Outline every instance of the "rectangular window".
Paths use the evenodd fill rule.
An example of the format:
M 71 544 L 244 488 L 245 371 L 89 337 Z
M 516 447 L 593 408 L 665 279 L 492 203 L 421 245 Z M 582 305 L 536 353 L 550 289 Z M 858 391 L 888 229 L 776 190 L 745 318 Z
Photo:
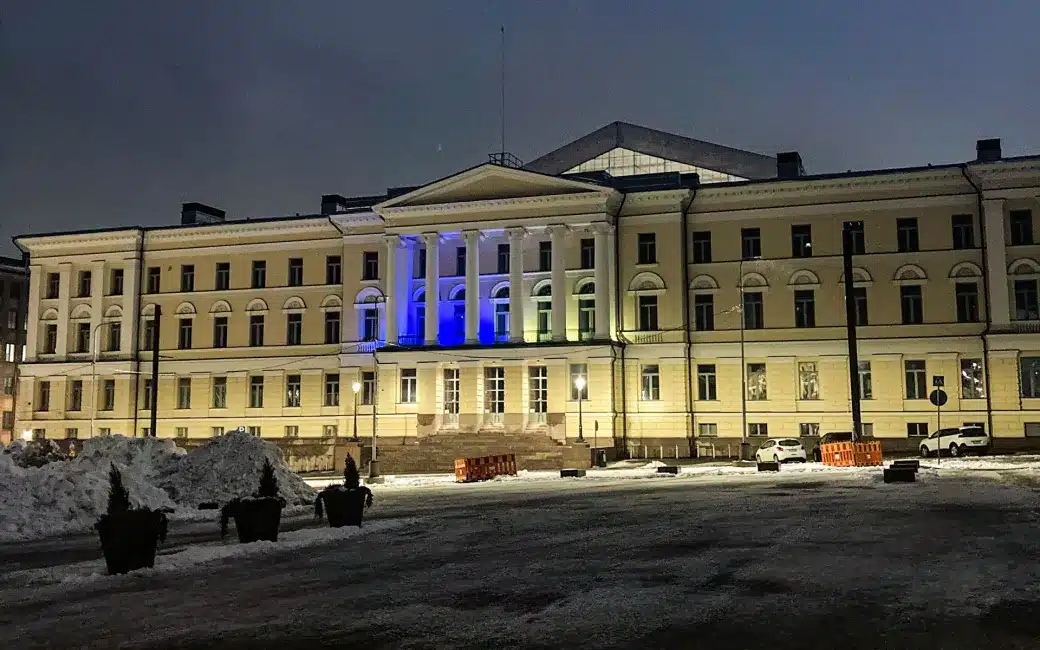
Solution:
M 124 269 L 112 269 L 110 274 L 109 287 L 109 295 L 117 296 L 123 294 L 124 290 Z
M 212 408 L 219 409 L 227 408 L 227 377 L 213 377 L 212 382 Z
M 298 425 L 285 425 L 284 430 L 285 437 L 290 438 L 295 438 L 299 436 L 299 430 Z
M 78 439 L 78 428 L 72 427 L 67 427 L 65 430 L 65 435 L 66 439 L 73 440 Z
M 327 311 L 324 316 L 324 342 L 327 344 L 339 344 L 341 337 L 341 325 L 340 312 L 336 311 Z
M 919 324 L 923 323 L 922 291 L 920 285 L 905 285 L 900 287 L 902 320 L 902 324 Z
M 47 324 L 45 328 L 44 347 L 44 354 L 56 354 L 57 334 L 57 324 Z
M 442 423 L 446 425 L 458 425 L 458 420 L 460 393 L 460 376 L 458 368 L 446 368 L 443 372 L 443 381 L 444 391 L 443 406 L 444 410 Z
M 747 363 L 747 399 L 750 401 L 763 401 L 768 399 L 766 369 L 766 364 L 762 363 Z
M 819 423 L 799 423 L 799 433 L 800 437 L 819 437 Z
M 192 337 L 193 321 L 189 318 L 178 319 L 178 349 L 190 349 L 192 346 Z
M 698 399 L 704 401 L 713 401 L 717 400 L 717 385 L 716 368 L 714 364 L 697 364 Z
M 900 218 L 896 220 L 897 234 L 897 246 L 898 252 L 919 252 L 919 238 L 917 218 Z
M 465 276 L 466 260 L 466 249 L 463 245 L 456 248 L 455 269 L 455 276 Z
M 36 410 L 43 412 L 49 411 L 50 401 L 50 382 L 46 381 L 40 381 L 38 384 L 37 406 Z
M 594 238 L 582 238 L 580 242 L 580 269 L 594 269 L 595 259 L 595 242 Z
M 741 313 L 742 315 L 743 325 L 745 329 L 764 329 L 763 292 L 755 292 L 743 292 Z
M 152 409 L 151 408 L 153 397 L 153 385 L 150 378 L 144 378 L 142 385 L 142 402 L 139 406 L 139 409 L 146 410 Z
M 14 412 L 10 411 L 3 411 L 0 415 L 0 428 L 10 430 L 14 428 Z
M 819 375 L 817 363 L 813 362 L 800 362 L 798 365 L 799 389 L 799 400 L 816 400 L 820 399 L 819 381 Z
M 340 400 L 340 375 L 336 373 L 330 373 L 325 375 L 324 379 L 323 406 L 330 407 L 334 407 L 339 406 Z
M 48 299 L 56 299 L 59 297 L 60 287 L 60 273 L 48 273 L 47 276 L 46 292 L 45 297 Z
M 697 331 L 714 331 L 714 304 L 713 295 L 709 294 L 699 294 L 694 296 L 695 327 Z
M 799 290 L 794 292 L 795 322 L 795 326 L 801 328 L 815 327 L 815 292 L 811 290 Z
M 7 328 L 13 330 L 17 328 L 17 309 L 13 308 L 8 310 L 7 323 Z
M 14 383 L 15 378 L 12 376 L 5 376 L 3 379 L 3 394 L 8 395 L 13 395 L 15 391 L 14 390 Z
M 660 400 L 660 379 L 659 366 L 655 364 L 643 366 L 641 370 L 641 399 L 644 401 L 656 401 Z
M 698 231 L 693 233 L 693 263 L 712 263 L 711 231 Z
M 376 384 L 375 373 L 372 371 L 366 371 L 361 373 L 361 382 L 362 388 L 361 403 L 364 405 L 374 405 Z
M 905 370 L 906 400 L 922 400 L 928 397 L 926 377 L 926 365 L 924 360 L 905 360 L 904 365 Z
M 250 376 L 249 395 L 249 408 L 262 408 L 264 400 L 264 376 Z
M 91 297 L 91 291 L 92 275 L 90 271 L 80 271 L 78 277 L 78 297 Z
M 364 309 L 362 315 L 362 339 L 365 341 L 373 341 L 377 340 L 379 332 L 379 315 L 377 309 Z
M 257 437 L 262 437 L 262 430 L 260 426 L 252 425 L 247 427 L 247 432 L 251 435 Z
M 298 287 L 303 286 L 304 278 L 303 271 L 304 271 L 302 258 L 289 258 L 288 263 L 287 281 L 289 287 Z
M 187 409 L 191 408 L 191 378 L 179 378 L 178 381 L 177 406 L 178 409 Z
M 160 293 L 161 283 L 161 267 L 148 267 L 146 275 L 146 293 L 151 294 L 156 294 Z
M 264 346 L 264 331 L 265 321 L 263 315 L 250 315 L 249 324 L 249 345 L 253 347 Z
M 224 435 L 224 427 L 220 426 L 211 427 L 211 435 L 214 437 L 218 437 Z
M 285 407 L 290 408 L 296 408 L 300 407 L 301 401 L 301 375 L 287 375 L 285 386 Z
M 486 413 L 491 416 L 488 420 L 492 423 L 501 423 L 505 405 L 505 385 L 504 368 L 500 366 L 494 366 L 485 368 L 485 403 Z
M 194 286 L 195 270 L 194 265 L 181 265 L 180 282 L 180 292 L 190 292 L 194 291 Z
M 868 400 L 872 399 L 872 380 L 871 365 L 869 361 L 858 361 L 858 369 L 860 392 L 860 399 L 864 400 Z
M 32 431 L 32 440 L 36 441 L 45 440 L 46 438 L 46 429 L 42 428 L 33 428 Z
M 1025 398 L 1040 398 L 1040 357 L 1022 357 L 1020 361 L 1021 397 Z
M 417 250 L 417 260 L 413 274 L 416 279 L 424 279 L 426 276 L 426 254 L 427 252 L 425 247 L 419 247 Z
M 228 344 L 228 317 L 214 317 L 213 322 L 213 348 L 226 348 Z
M 216 264 L 215 273 L 215 290 L 228 290 L 230 287 L 230 262 L 221 262 Z
M 1034 243 L 1032 220 L 1031 210 L 1026 209 L 1024 210 L 1013 210 L 1009 211 L 1010 232 L 1011 245 L 1030 245 Z
M 362 258 L 362 280 L 377 280 L 379 275 L 378 268 L 379 264 L 378 257 L 378 252 L 374 251 L 364 251 Z
M 333 438 L 338 436 L 338 425 L 323 425 L 322 432 L 322 438 Z
M 70 383 L 70 388 L 68 408 L 69 411 L 80 411 L 82 407 L 83 384 L 82 380 L 72 380 Z
M 658 299 L 656 295 L 653 296 L 638 296 L 638 324 L 641 331 L 658 331 Z
M 401 403 L 413 404 L 417 402 L 417 370 L 413 368 L 409 369 L 401 369 L 400 374 L 400 399 Z
M 91 327 L 89 323 L 78 323 L 76 330 L 76 342 L 75 351 L 81 353 L 86 353 L 90 352 L 91 342 Z
M 143 350 L 150 351 L 157 349 L 156 330 L 156 323 L 155 318 L 144 320 L 143 341 Z
M 1040 437 L 1040 422 L 1026 422 L 1024 425 L 1024 437 L 1030 437 L 1035 438 Z
M 792 257 L 812 257 L 812 248 L 811 225 L 791 225 Z
M 551 241 L 541 241 L 539 244 L 539 271 L 543 272 L 547 272 L 551 270 L 552 262 L 552 246 Z
M 637 240 L 637 264 L 657 264 L 656 247 L 656 237 L 655 233 L 639 233 Z
M 529 366 L 530 388 L 530 411 L 534 414 L 540 414 L 542 418 L 547 413 L 548 399 L 548 370 L 546 366 Z
M 338 285 L 342 283 L 342 265 L 341 256 L 337 255 L 326 256 L 326 264 L 325 285 Z
M 970 282 L 968 283 L 956 283 L 955 287 L 957 322 L 979 322 L 979 311 L 978 288 L 977 283 Z
M 497 249 L 497 262 L 496 267 L 497 273 L 501 274 L 510 273 L 510 266 L 509 262 L 510 258 L 510 245 L 508 244 L 498 244 Z
M 1038 302 L 1038 297 L 1037 280 L 1016 280 L 1014 284 L 1015 304 L 1015 308 L 1016 320 L 1040 320 L 1040 302 Z
M 907 423 L 907 437 L 928 437 L 928 423 Z
M 499 302 L 494 305 L 494 330 L 496 341 L 504 341 L 508 339 L 509 335 L 509 314 L 510 304 L 507 302 Z M 584 303 L 589 301 L 579 301 L 579 333 L 583 331 L 592 331 L 589 329 L 583 330 L 583 314 L 586 314 L 585 325 L 588 325 L 587 314 L 583 308 Z
M 983 370 L 981 359 L 961 359 L 960 363 L 962 399 L 983 399 L 985 396 L 985 392 L 983 380 Z
M 748 435 L 752 437 L 768 437 L 768 425 L 765 423 L 748 423 Z
M 854 222 L 850 222 L 850 229 L 852 249 L 852 253 L 855 255 L 861 255 L 865 254 L 865 238 L 863 222 L 861 221 L 856 221 Z
M 286 315 L 286 345 L 302 345 L 302 314 L 296 313 L 292 313 Z
M 102 388 L 101 410 L 109 411 L 114 409 L 115 403 L 115 395 L 116 391 L 115 380 L 111 379 L 107 379 L 103 381 Z
M 698 423 L 698 437 L 717 437 L 718 433 L 717 423 Z
M 969 214 L 960 214 L 951 216 L 952 238 L 952 249 L 969 249 L 974 248 L 974 239 L 973 216 Z
M 588 372 L 588 368 L 587 364 L 582 363 L 580 364 L 570 364 L 569 368 L 570 386 L 570 400 L 587 400 L 589 392 Z M 585 383 L 580 393 L 575 382 L 579 377 L 583 379 Z
M 175 427 L 175 438 L 188 438 L 188 427 Z
M 260 260 L 256 260 L 252 262 L 251 279 L 251 287 L 255 289 L 266 287 L 266 261 Z
M 122 334 L 120 322 L 116 321 L 108 324 L 107 329 L 107 350 L 111 352 L 119 351 L 121 346 L 121 338 Z
M 761 241 L 759 228 L 742 228 L 741 233 L 742 259 L 747 260 L 761 258 Z
M 866 287 L 853 287 L 853 296 L 855 324 L 858 326 L 867 326 L 869 323 L 867 293 Z

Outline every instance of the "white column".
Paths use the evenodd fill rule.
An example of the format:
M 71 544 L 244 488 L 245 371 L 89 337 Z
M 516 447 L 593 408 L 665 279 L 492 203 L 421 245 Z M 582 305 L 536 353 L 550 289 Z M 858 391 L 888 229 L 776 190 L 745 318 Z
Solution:
M 551 289 L 552 311 L 551 320 L 553 341 L 567 341 L 567 309 L 565 275 L 565 245 L 568 228 L 564 225 L 555 225 L 548 228 L 551 241 Z
M 426 247 L 425 307 L 425 324 L 424 343 L 428 345 L 434 345 L 438 343 L 439 320 L 439 249 L 440 237 L 439 233 L 424 233 L 422 237 Z
M 26 344 L 24 361 L 33 361 L 37 358 L 38 332 L 40 327 L 39 312 L 41 293 L 40 289 L 44 273 L 40 265 L 30 265 L 28 298 Z
M 525 298 L 523 287 L 523 247 L 526 230 L 520 227 L 508 229 L 510 251 L 509 270 L 510 310 L 509 319 L 510 341 L 517 343 L 524 343 L 524 318 L 523 309 Z
M 105 346 L 107 332 L 96 331 L 102 322 L 103 315 L 102 311 L 105 280 L 105 261 L 97 260 L 92 263 L 91 284 L 91 317 L 90 322 L 92 339 L 89 345 L 98 347 L 90 350 L 93 355 L 99 355 Z
M 397 282 L 398 268 L 397 251 L 400 244 L 400 237 L 396 235 L 387 235 L 384 239 L 386 246 L 386 255 L 384 275 L 384 294 L 386 298 L 384 311 L 385 321 L 385 340 L 388 345 L 397 345 L 399 336 L 399 324 L 397 316 L 397 304 L 399 299 Z
M 607 244 L 608 236 L 612 230 L 612 225 L 605 223 L 597 223 L 594 227 L 594 277 L 595 299 L 595 328 L 594 335 L 597 340 L 610 338 L 609 259 L 607 253 Z
M 60 279 L 58 312 L 56 354 L 60 357 L 67 355 L 68 332 L 72 275 L 71 262 L 59 263 L 59 275 Z
M 139 262 L 137 257 L 125 259 L 123 294 L 123 306 L 121 338 L 121 352 L 125 355 L 132 355 L 139 338 L 136 330 L 138 323 L 137 315 L 140 308 L 139 291 L 140 276 L 139 271 Z
M 1007 259 L 1005 243 L 1004 199 L 989 199 L 983 201 L 983 214 L 979 216 L 985 222 L 985 242 L 987 267 L 986 271 L 989 277 L 989 291 L 987 297 L 987 307 L 994 325 L 1008 325 L 1010 321 L 1010 293 L 1007 272 Z
M 465 342 L 471 344 L 479 343 L 480 302 L 479 271 L 479 246 L 480 232 L 475 230 L 463 231 L 466 252 L 465 281 Z

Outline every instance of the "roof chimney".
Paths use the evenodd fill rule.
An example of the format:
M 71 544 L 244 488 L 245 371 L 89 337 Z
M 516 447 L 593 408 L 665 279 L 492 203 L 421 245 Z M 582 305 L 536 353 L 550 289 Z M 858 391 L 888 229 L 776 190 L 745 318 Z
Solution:
M 977 152 L 977 162 L 993 162 L 998 161 L 1002 158 L 1001 147 L 1001 141 L 998 137 L 991 139 L 983 139 L 977 140 L 976 148 Z
M 347 199 L 341 195 L 335 194 L 330 194 L 321 196 L 321 214 L 328 215 L 334 214 L 346 211 Z
M 779 153 L 776 155 L 777 165 L 777 179 L 790 179 L 799 177 L 805 174 L 800 155 L 797 151 Z
M 225 211 L 203 204 L 195 202 L 191 202 L 182 204 L 181 219 L 181 225 L 190 225 L 220 223 L 225 221 Z

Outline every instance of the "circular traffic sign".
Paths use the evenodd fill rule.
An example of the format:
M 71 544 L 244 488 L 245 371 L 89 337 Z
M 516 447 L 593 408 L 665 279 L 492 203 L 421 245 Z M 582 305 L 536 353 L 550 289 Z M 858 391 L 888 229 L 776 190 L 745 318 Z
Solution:
M 941 407 L 947 403 L 948 399 L 947 393 L 941 390 L 937 389 L 931 392 L 929 396 L 929 400 L 934 406 Z

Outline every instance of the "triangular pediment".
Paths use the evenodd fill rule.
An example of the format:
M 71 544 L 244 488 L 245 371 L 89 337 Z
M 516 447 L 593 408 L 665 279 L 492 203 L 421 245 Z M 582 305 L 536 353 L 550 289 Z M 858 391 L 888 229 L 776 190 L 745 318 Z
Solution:
M 376 211 L 387 208 L 400 208 L 514 199 L 588 193 L 612 194 L 612 189 L 589 183 L 556 177 L 492 164 L 485 164 L 434 182 L 383 202 L 374 207 Z

